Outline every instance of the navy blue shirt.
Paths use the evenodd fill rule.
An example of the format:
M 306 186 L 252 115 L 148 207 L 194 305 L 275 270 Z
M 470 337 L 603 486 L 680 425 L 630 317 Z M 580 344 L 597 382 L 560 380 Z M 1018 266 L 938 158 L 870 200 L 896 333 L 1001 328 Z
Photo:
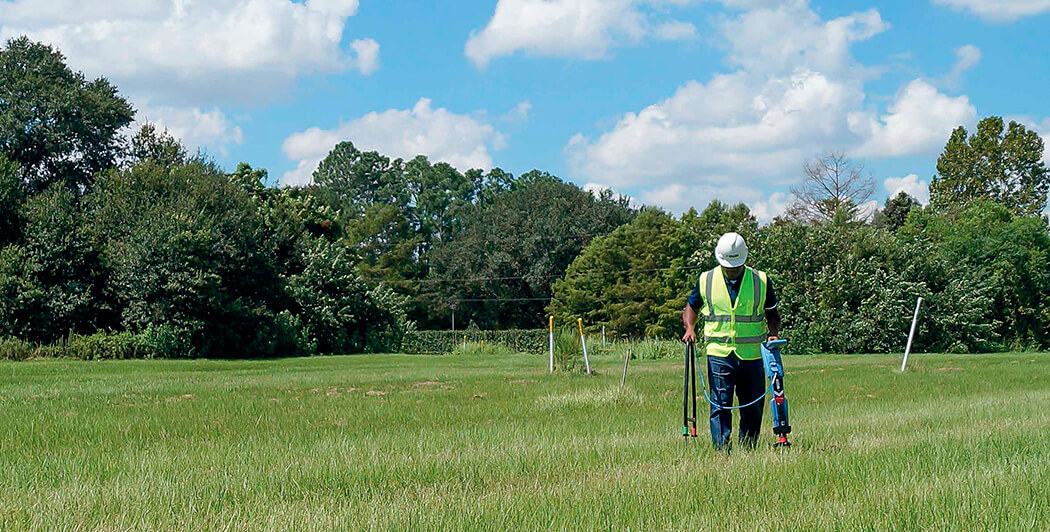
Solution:
M 700 289 L 699 277 L 687 301 L 690 307 L 698 312 L 703 308 L 704 304 Z M 772 280 L 767 278 L 765 301 L 765 309 L 768 310 L 774 309 L 777 305 L 777 301 L 773 286 Z M 727 289 L 732 303 L 735 303 L 743 277 L 742 275 L 740 279 L 732 280 L 727 277 L 725 279 Z

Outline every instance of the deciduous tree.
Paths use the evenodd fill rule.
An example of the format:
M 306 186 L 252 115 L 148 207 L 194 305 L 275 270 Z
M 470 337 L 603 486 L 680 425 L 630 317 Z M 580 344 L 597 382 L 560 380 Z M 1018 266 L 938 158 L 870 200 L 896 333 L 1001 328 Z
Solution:
M 972 136 L 962 125 L 953 131 L 937 164 L 938 173 L 931 182 L 931 207 L 940 212 L 957 212 L 976 200 L 985 199 L 1000 203 L 1019 215 L 1038 215 L 1044 211 L 1050 186 L 1050 176 L 1043 160 L 1044 143 L 1037 133 L 1014 121 L 1005 126 L 1002 118 L 994 116 L 981 120 Z
M 71 70 L 60 53 L 49 46 L 21 37 L 7 41 L 6 48 L 0 50 L 0 152 L 20 165 L 29 193 L 39 193 L 53 183 L 60 182 L 78 191 L 88 188 L 97 173 L 114 166 L 122 147 L 119 131 L 132 122 L 134 115 L 132 107 L 104 77 L 88 82 L 82 73 Z
M 800 222 L 811 223 L 827 222 L 835 219 L 837 213 L 844 210 L 848 221 L 864 220 L 868 214 L 862 211 L 863 205 L 870 200 L 875 188 L 874 181 L 870 173 L 866 173 L 862 165 L 851 160 L 843 152 L 829 152 L 815 159 L 805 162 L 803 166 L 803 182 L 791 190 L 796 199 L 785 214 L 786 218 Z

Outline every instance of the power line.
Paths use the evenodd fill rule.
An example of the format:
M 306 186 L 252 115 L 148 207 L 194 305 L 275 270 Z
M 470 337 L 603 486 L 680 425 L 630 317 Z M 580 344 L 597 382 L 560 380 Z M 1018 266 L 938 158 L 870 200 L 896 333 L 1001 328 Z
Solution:
M 544 298 L 474 298 L 456 299 L 434 298 L 411 298 L 407 301 L 414 302 L 446 302 L 450 303 L 473 302 L 515 302 L 538 301 L 550 301 L 554 299 L 550 297 Z
M 517 302 L 540 301 L 552 301 L 558 298 L 550 297 L 516 298 L 472 298 L 456 299 L 417 297 L 419 298 L 409 298 L 408 302 L 437 302 L 452 303 L 475 302 Z M 644 302 L 656 299 L 668 299 L 654 296 L 650 297 L 625 297 L 603 296 L 597 296 L 592 299 L 602 302 Z M 668 298 L 671 300 L 677 299 L 675 298 Z
M 481 277 L 473 278 L 447 279 L 409 279 L 393 281 L 388 280 L 382 282 L 413 283 L 423 284 L 428 283 L 484 282 L 493 281 L 521 280 L 542 279 L 559 278 L 569 276 L 569 271 L 561 274 L 557 274 L 530 276 Z M 706 268 L 702 266 L 671 266 L 665 267 L 641 269 L 606 270 L 592 270 L 572 272 L 573 275 L 596 274 L 607 275 L 641 273 L 650 273 L 658 271 L 676 270 L 691 271 Z
M 623 225 L 606 232 L 556 234 L 540 234 L 522 237 L 504 237 L 458 240 L 439 240 L 431 243 L 432 246 L 456 244 L 457 245 L 487 243 L 499 243 L 517 241 L 529 241 L 533 240 L 583 238 L 604 236 L 610 234 Z M 377 242 L 373 243 L 359 242 L 355 246 L 361 248 L 376 247 L 385 248 L 409 245 L 418 246 L 426 242 L 422 241 L 412 244 L 410 240 L 402 242 Z M 663 229 L 641 229 L 631 230 L 629 234 L 656 233 L 663 233 Z

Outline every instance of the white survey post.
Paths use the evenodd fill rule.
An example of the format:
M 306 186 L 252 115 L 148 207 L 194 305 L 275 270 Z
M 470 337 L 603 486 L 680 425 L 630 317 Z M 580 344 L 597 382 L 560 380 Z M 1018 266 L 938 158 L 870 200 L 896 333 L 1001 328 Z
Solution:
M 578 318 L 578 324 L 582 347 L 585 364 L 586 373 L 590 376 L 591 372 L 584 333 L 582 325 L 582 318 Z
M 922 302 L 922 298 L 918 297 L 909 334 L 901 366 L 901 371 L 904 373 L 913 340 L 920 308 Z
M 554 366 L 554 344 L 553 321 L 553 316 L 549 316 L 549 372 L 553 374 Z

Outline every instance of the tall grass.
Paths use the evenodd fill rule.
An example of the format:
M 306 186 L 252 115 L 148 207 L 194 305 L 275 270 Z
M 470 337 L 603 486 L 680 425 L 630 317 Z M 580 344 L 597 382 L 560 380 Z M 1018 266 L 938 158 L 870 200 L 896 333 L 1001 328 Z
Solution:
M 685 344 L 680 341 L 674 340 L 644 339 L 644 340 L 628 342 L 621 342 L 614 344 L 613 352 L 622 358 L 628 350 L 632 353 L 632 358 L 646 360 L 675 359 L 681 359 L 684 355 Z
M 774 452 L 767 410 L 759 448 L 725 455 L 714 452 L 706 435 L 684 444 L 681 432 L 680 360 L 640 360 L 631 364 L 626 393 L 618 392 L 622 357 L 596 354 L 591 358 L 600 375 L 589 380 L 548 373 L 546 359 L 532 355 L 433 357 L 378 355 L 251 361 L 164 360 L 87 363 L 63 359 L 0 363 L 0 530 L 717 530 L 868 531 L 957 530 L 1044 531 L 1050 519 L 1050 382 L 1050 355 L 1028 353 L 996 355 L 915 355 L 906 374 L 898 373 L 899 356 L 786 356 L 793 447 Z
M 575 329 L 566 328 L 555 331 L 554 338 L 554 351 L 555 369 L 564 372 L 578 372 L 586 370 L 583 360 L 582 345 L 580 337 Z
M 515 351 L 508 347 L 500 344 L 487 343 L 481 342 L 467 342 L 456 346 L 452 350 L 450 354 L 454 356 L 507 356 L 515 354 Z

